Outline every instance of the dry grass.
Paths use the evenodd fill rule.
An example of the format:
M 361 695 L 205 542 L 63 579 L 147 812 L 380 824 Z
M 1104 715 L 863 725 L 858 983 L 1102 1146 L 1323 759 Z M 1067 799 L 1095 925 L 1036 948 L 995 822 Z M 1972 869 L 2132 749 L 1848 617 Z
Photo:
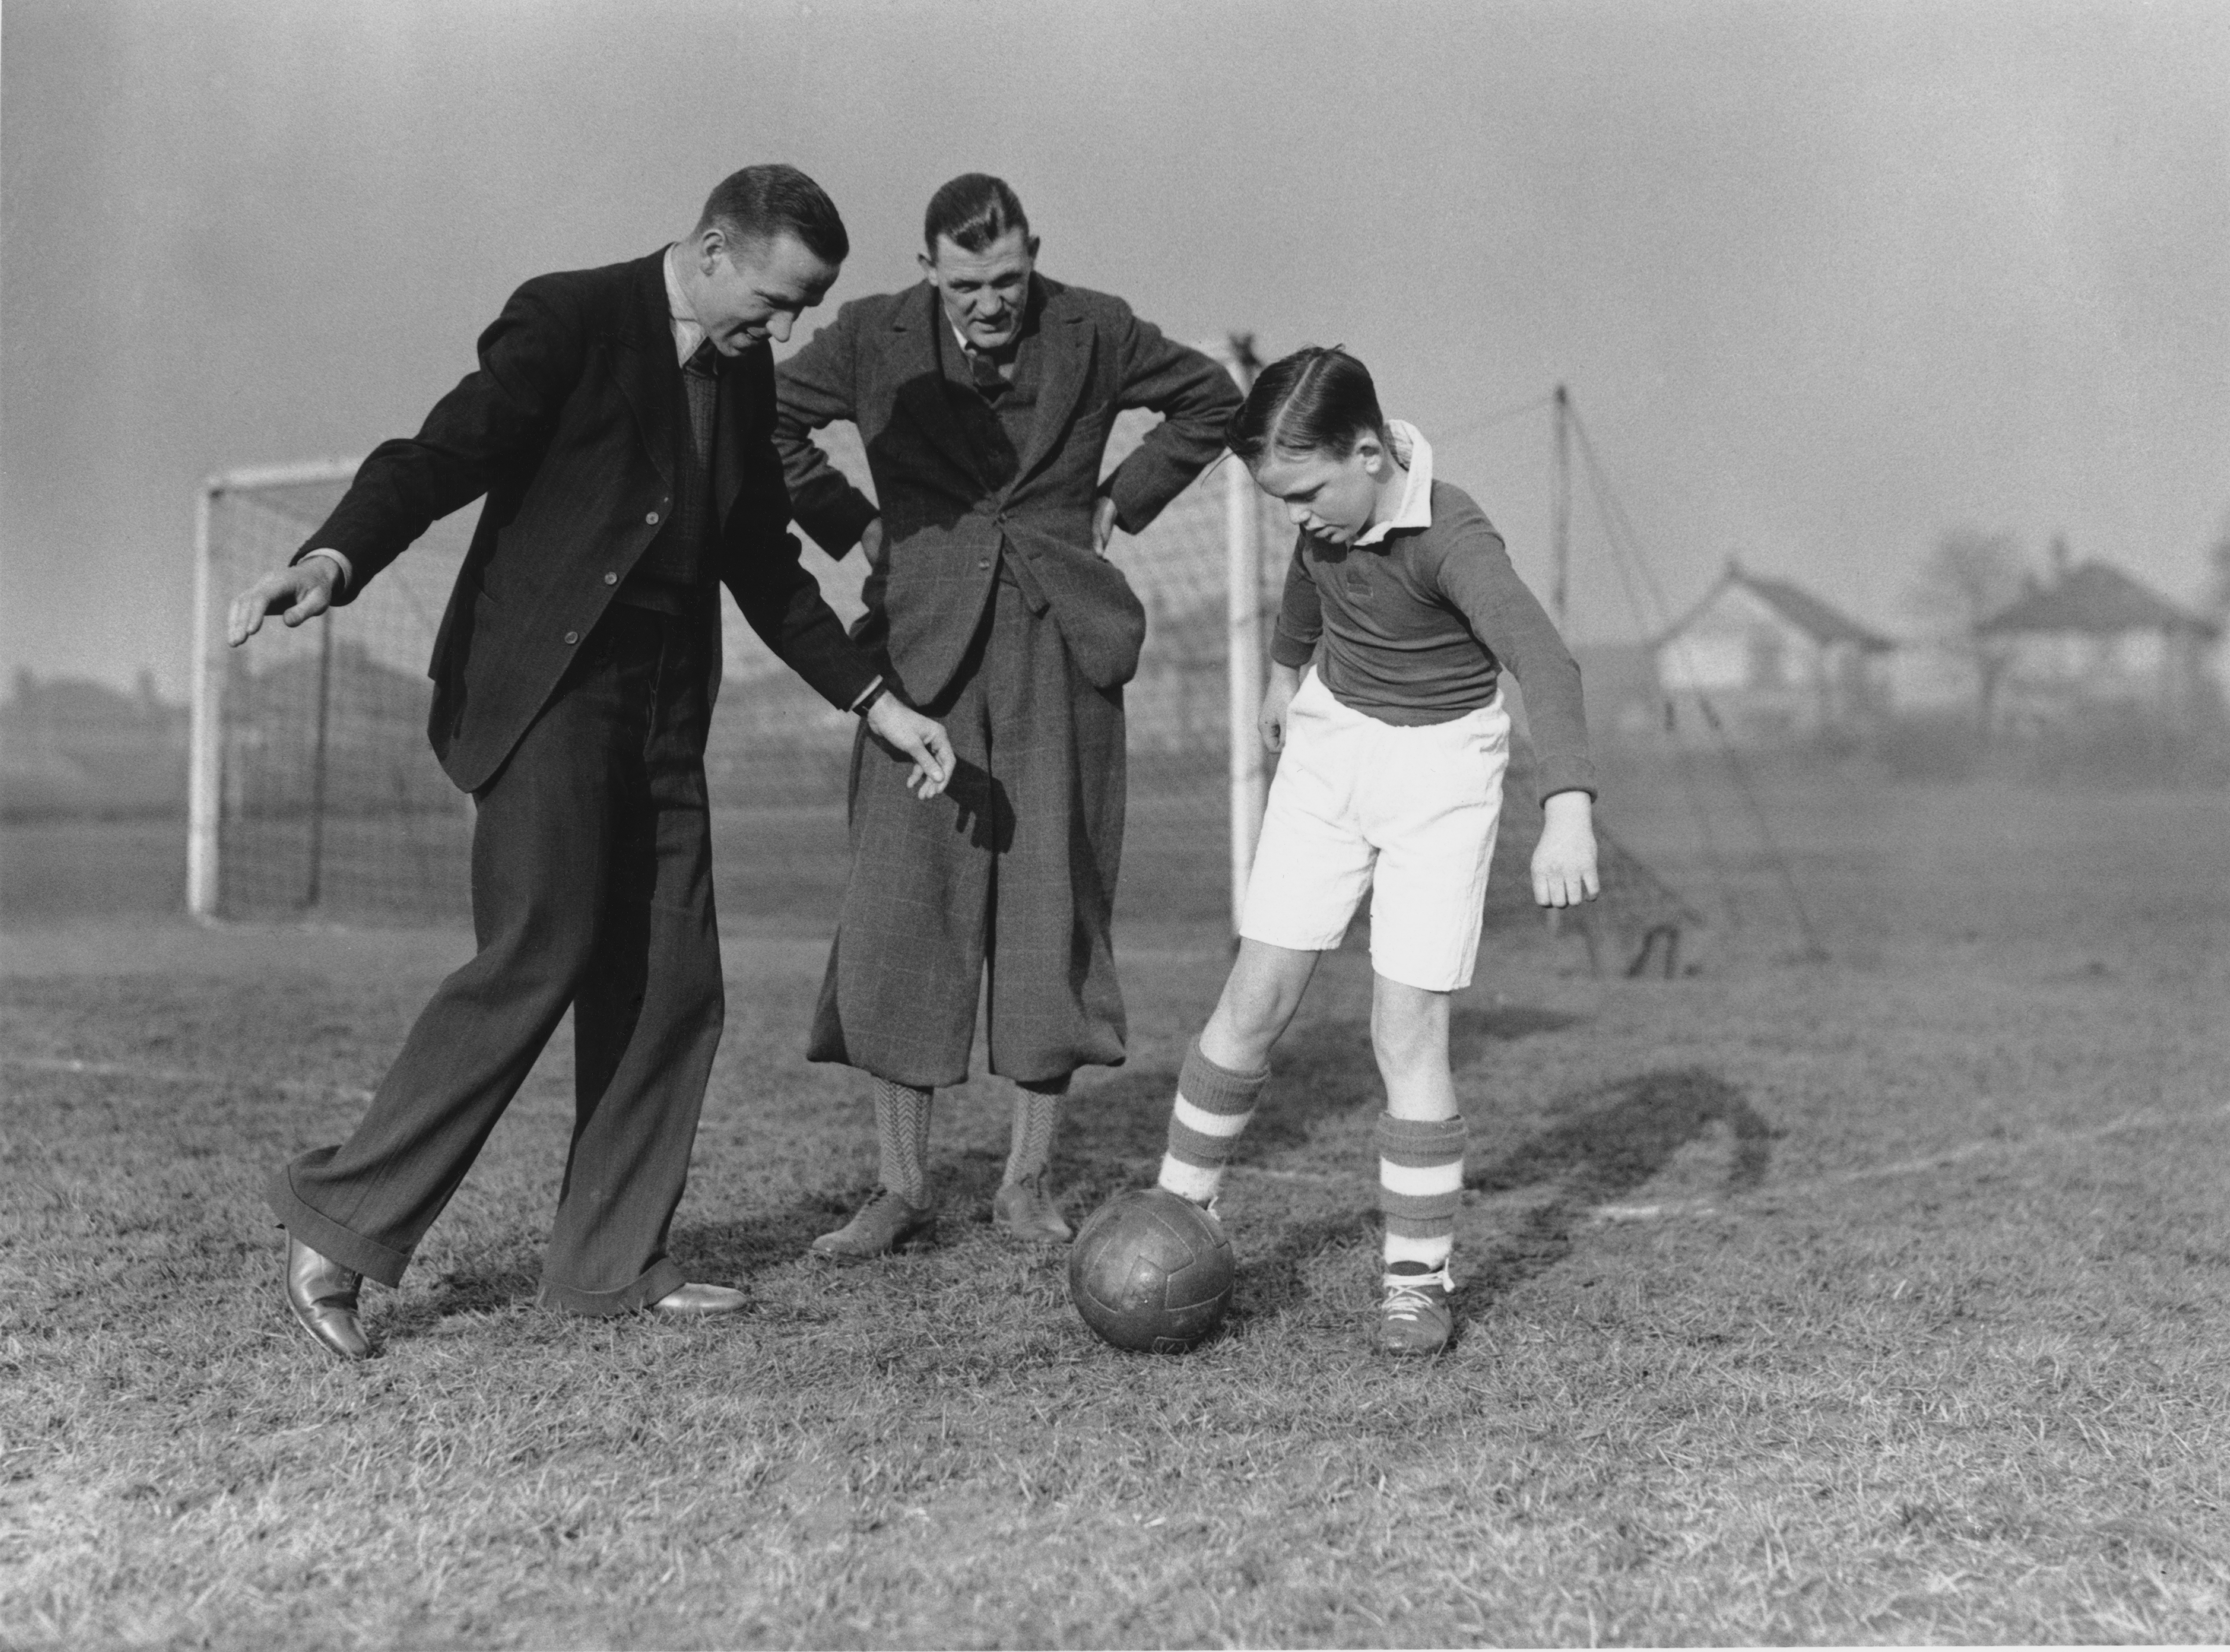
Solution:
M 2230 1636 L 2230 1199 L 2228 859 L 2182 800 L 2106 798 L 2006 824 L 2016 844 L 1925 834 L 1966 814 L 1950 794 L 1899 800 L 1909 852 L 1874 865 L 1866 824 L 1831 798 L 1790 800 L 1783 822 L 1838 955 L 1825 966 L 1781 962 L 1762 920 L 1690 980 L 1595 982 L 1545 940 L 1505 943 L 1460 1006 L 1458 1078 L 1473 1127 L 1460 1344 L 1431 1367 L 1389 1367 L 1365 1353 L 1372 1272 L 1365 961 L 1331 961 L 1226 1200 L 1243 1268 L 1231 1334 L 1182 1360 L 1119 1355 L 1094 1343 L 1067 1307 L 1058 1259 L 1008 1250 L 987 1226 L 1006 1102 L 987 1080 L 940 1105 L 945 1244 L 896 1262 L 830 1273 L 798 1255 L 872 1173 L 865 1106 L 854 1080 L 797 1059 L 821 953 L 809 937 L 731 931 L 732 1021 L 674 1248 L 694 1275 L 749 1282 L 757 1312 L 701 1328 L 566 1320 L 529 1306 L 565 1128 L 567 1065 L 554 1049 L 401 1289 L 370 1299 L 384 1357 L 359 1369 L 324 1360 L 282 1316 L 258 1179 L 279 1155 L 345 1130 L 412 1012 L 459 948 L 454 935 L 158 929 L 19 933 L 7 943 L 5 1111 L 0 1114 L 0 1640 L 10 1644 L 672 1646 L 2218 1641 Z M 1159 931 L 1125 959 L 1136 1057 L 1080 1094 L 1059 1167 L 1074 1210 L 1150 1173 L 1176 1058 L 1221 978 L 1215 948 Z M 1763 913 L 1770 886 L 1753 866 L 1742 897 Z

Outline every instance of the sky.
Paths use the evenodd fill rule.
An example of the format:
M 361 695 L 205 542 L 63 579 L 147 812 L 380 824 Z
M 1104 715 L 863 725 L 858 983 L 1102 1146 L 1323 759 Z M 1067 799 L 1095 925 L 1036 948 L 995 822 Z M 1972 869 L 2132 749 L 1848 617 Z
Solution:
M 1434 440 L 1437 466 L 1503 525 L 1522 573 L 1545 588 L 1551 485 L 1548 415 L 1492 416 L 1567 384 L 1655 582 L 1674 609 L 1703 593 L 1731 555 L 1896 632 L 1919 560 L 1952 527 L 2009 530 L 2038 559 L 2054 534 L 2188 602 L 2230 512 L 2230 4 L 2222 0 L 1731 3 L 1725 0 L 9 0 L 0 16 L 0 667 L 132 682 L 144 667 L 174 697 L 189 678 L 193 498 L 201 477 L 239 466 L 358 454 L 416 422 L 472 362 L 473 338 L 526 276 L 636 256 L 687 230 L 711 185 L 738 164 L 787 158 L 816 176 L 842 209 L 856 249 L 830 302 L 911 282 L 922 205 L 946 177 L 984 169 L 1014 183 L 1041 235 L 1047 274 L 1119 294 L 1179 338 L 1252 332 L 1266 357 L 1308 343 L 1344 344 L 1372 367 L 1387 408 Z M 1630 639 L 1653 618 L 1629 602 L 1583 493 L 1575 538 L 1571 632 L 1582 640 Z

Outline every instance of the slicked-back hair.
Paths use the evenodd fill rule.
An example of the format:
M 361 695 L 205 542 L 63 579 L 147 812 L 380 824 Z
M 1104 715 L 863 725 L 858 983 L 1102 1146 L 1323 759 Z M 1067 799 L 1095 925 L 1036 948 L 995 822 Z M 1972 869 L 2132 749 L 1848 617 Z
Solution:
M 708 196 L 697 230 L 717 225 L 733 240 L 772 239 L 788 233 L 825 264 L 840 265 L 850 251 L 848 234 L 834 202 L 815 181 L 796 167 L 780 163 L 748 166 L 726 177 Z
M 1344 459 L 1352 453 L 1363 435 L 1372 434 L 1383 442 L 1389 441 L 1371 376 L 1362 363 L 1341 349 L 1310 346 L 1282 357 L 1262 370 L 1226 429 L 1226 444 L 1241 461 L 1252 466 L 1272 450 L 1296 457 L 1322 451 Z
M 949 239 L 964 251 L 981 252 L 1010 231 L 1019 229 L 1027 239 L 1029 233 L 1028 221 L 1019 198 L 1006 181 L 987 173 L 967 173 L 948 181 L 933 194 L 925 210 L 924 229 L 925 250 L 933 260 L 940 237 Z

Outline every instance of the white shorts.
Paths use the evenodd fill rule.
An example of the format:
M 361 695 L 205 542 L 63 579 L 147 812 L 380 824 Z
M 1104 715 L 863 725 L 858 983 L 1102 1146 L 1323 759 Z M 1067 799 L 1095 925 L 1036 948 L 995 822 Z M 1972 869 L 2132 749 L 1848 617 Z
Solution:
M 1371 954 L 1376 973 L 1427 991 L 1453 991 L 1470 985 L 1480 939 L 1486 892 L 1508 759 L 1510 722 L 1500 698 L 1450 722 L 1417 727 L 1391 725 L 1339 704 L 1312 669 L 1290 705 L 1285 746 L 1269 795 L 1241 921 L 1241 935 L 1294 950 L 1326 950 L 1338 946 L 1366 890 L 1371 891 Z

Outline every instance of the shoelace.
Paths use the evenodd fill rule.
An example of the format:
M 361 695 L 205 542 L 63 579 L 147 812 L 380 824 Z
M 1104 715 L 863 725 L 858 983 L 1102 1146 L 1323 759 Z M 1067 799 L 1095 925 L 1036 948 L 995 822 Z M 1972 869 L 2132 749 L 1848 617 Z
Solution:
M 1448 1273 L 1444 1270 L 1437 1273 L 1417 1276 L 1388 1275 L 1384 1279 L 1387 1294 L 1382 1310 L 1385 1317 L 1414 1320 L 1440 1306 L 1429 1292 L 1436 1286 L 1443 1294 L 1453 1289 Z

